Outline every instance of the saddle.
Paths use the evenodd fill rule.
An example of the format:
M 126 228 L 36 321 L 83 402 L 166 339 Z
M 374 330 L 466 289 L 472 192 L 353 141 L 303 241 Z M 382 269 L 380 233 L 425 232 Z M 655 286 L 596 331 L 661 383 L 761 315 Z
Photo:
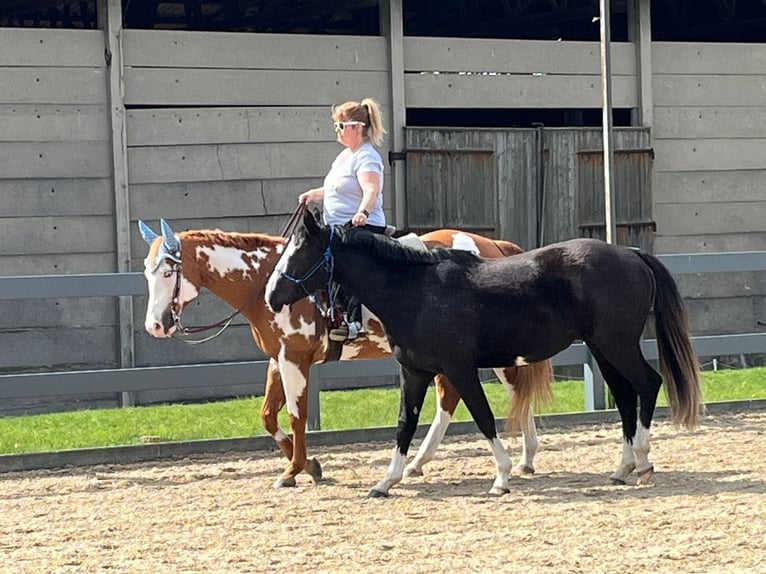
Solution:
M 329 338 L 329 332 L 333 329 L 340 328 L 344 322 L 343 315 L 343 310 L 337 303 L 330 318 L 327 323 L 326 330 L 328 337 L 328 345 L 324 363 L 339 361 L 342 353 L 343 346 L 347 341 L 335 341 Z M 412 232 L 395 239 L 404 245 L 410 248 L 421 251 L 426 251 L 427 247 L 417 234 L 413 233 Z

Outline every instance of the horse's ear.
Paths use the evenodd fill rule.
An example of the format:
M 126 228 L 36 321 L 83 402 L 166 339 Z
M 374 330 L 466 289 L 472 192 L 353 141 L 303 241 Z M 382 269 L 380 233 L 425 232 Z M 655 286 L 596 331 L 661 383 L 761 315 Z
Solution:
M 146 224 L 142 220 L 138 220 L 138 225 L 141 236 L 147 244 L 151 245 L 158 236 L 159 235 L 155 232 Z
M 310 210 L 306 210 L 304 214 L 304 225 L 307 230 L 310 234 L 316 233 L 319 229 L 318 212 L 313 214 Z
M 176 237 L 174 232 L 166 220 L 162 219 L 160 221 L 162 231 L 163 241 L 168 251 L 174 254 L 178 254 L 180 251 L 180 243 Z

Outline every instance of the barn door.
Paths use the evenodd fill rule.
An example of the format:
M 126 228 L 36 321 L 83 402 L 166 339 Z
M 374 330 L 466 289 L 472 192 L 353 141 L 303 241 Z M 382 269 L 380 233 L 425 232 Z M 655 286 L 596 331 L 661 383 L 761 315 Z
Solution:
M 406 153 L 406 229 L 418 233 L 445 227 L 457 228 L 493 237 L 498 236 L 497 212 L 497 196 L 495 178 L 497 160 L 495 155 L 492 135 L 475 131 L 445 130 L 409 130 Z
M 652 213 L 651 175 L 652 171 L 653 153 L 651 149 L 620 149 L 614 151 L 614 160 L 616 239 L 616 244 L 633 246 L 651 252 L 656 225 Z M 578 168 L 577 205 L 579 230 L 581 236 L 606 240 L 604 184 L 603 173 L 603 154 L 600 150 L 581 150 L 577 152 Z

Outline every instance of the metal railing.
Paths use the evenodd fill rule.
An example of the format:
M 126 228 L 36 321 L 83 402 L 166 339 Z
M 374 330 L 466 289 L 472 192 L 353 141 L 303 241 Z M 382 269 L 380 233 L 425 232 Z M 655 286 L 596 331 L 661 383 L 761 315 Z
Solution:
M 153 390 L 185 389 L 209 386 L 212 379 L 219 386 L 256 384 L 255 394 L 263 393 L 268 361 L 241 362 L 96 370 L 0 375 L 0 399 L 82 395 L 93 393 L 120 393 Z M 73 275 L 0 277 L 0 300 L 82 297 L 146 295 L 146 284 L 142 273 L 110 273 Z M 313 366 L 309 388 L 309 429 L 320 429 L 319 393 L 325 386 L 322 381 L 346 379 L 354 383 L 339 388 L 362 388 L 381 385 L 380 378 L 398 376 L 398 365 L 392 357 L 382 359 L 346 361 Z M 658 256 L 673 274 L 750 271 L 766 271 L 766 251 L 662 255 Z M 555 366 L 582 365 L 586 384 L 586 410 L 604 409 L 606 405 L 605 386 L 595 361 L 584 344 L 577 343 L 553 357 Z M 693 337 L 692 341 L 698 357 L 766 353 L 766 333 L 742 334 Z M 642 344 L 647 360 L 657 359 L 656 341 L 646 339 Z M 377 378 L 376 384 L 366 384 L 364 378 Z M 490 370 L 482 370 L 483 379 L 491 377 Z

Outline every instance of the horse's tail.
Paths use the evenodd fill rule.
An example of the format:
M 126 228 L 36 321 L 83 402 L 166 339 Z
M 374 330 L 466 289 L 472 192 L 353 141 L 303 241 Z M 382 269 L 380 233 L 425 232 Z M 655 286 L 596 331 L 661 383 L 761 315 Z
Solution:
M 654 304 L 654 311 L 660 366 L 663 377 L 674 424 L 678 426 L 684 426 L 690 429 L 696 426 L 700 415 L 704 410 L 697 359 L 692 347 L 689 332 L 688 317 L 676 284 L 666 267 L 655 257 L 647 253 L 637 252 L 653 273 L 656 285 Z
M 515 369 L 514 377 L 509 382 L 512 386 L 514 391 L 505 426 L 506 430 L 515 434 L 519 427 L 519 421 L 526 420 L 532 411 L 532 405 L 543 405 L 552 403 L 554 397 L 552 385 L 553 375 L 553 369 L 551 359 L 513 368 Z M 510 369 L 505 369 L 507 376 Z

